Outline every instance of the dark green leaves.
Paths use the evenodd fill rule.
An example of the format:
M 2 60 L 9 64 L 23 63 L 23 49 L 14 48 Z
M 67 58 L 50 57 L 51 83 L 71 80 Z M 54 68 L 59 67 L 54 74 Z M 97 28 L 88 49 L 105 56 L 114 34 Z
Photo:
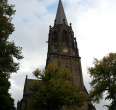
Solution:
M 94 67 L 89 68 L 89 72 L 92 78 L 91 85 L 93 88 L 91 92 L 91 96 L 94 102 L 95 101 L 99 101 L 99 99 L 103 97 L 103 93 L 106 93 L 105 98 L 106 100 L 110 100 L 111 101 L 111 105 L 109 106 L 109 110 L 110 110 L 111 107 L 114 106 L 114 102 L 115 104 L 116 105 L 115 101 L 116 103 L 116 101 L 116 53 L 110 53 L 109 55 L 105 57 L 101 60 L 95 60 Z M 116 109 L 111 109 L 114 110 Z
M 35 91 L 33 97 L 34 102 L 33 104 L 36 110 L 36 108 L 40 109 L 49 110 L 60 110 L 62 107 L 67 106 L 82 106 L 82 105 L 86 98 L 86 96 L 82 95 L 84 94 L 80 92 L 79 88 L 78 88 L 72 84 L 72 76 L 70 71 L 64 68 L 61 68 L 55 65 L 51 64 L 46 68 L 45 72 L 42 72 L 42 78 L 40 73 L 39 75 L 40 76 L 39 79 L 41 76 L 41 80 L 31 89 L 34 91 Z M 40 72 L 40 71 L 38 72 L 39 74 Z
M 8 1 L 9 0 L 0 0 L 0 110 L 12 110 L 16 109 L 14 107 L 13 100 L 8 92 L 10 87 L 10 85 L 9 78 L 11 73 L 16 72 L 19 68 L 19 64 L 18 60 L 22 59 L 23 58 L 21 54 L 21 48 L 16 46 L 15 46 L 14 42 L 10 42 L 9 40 L 9 36 L 11 35 L 14 30 L 14 26 L 11 21 L 14 14 L 15 13 L 14 6 L 9 4 Z

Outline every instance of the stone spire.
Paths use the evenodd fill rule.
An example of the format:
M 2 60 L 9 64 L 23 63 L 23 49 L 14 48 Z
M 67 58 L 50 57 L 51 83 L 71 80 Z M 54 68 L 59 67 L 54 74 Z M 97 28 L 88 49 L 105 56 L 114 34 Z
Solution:
M 68 25 L 68 24 L 65 14 L 62 2 L 63 1 L 59 0 L 59 2 L 56 16 L 55 23 L 56 24 L 63 24 L 65 22 L 66 25 Z

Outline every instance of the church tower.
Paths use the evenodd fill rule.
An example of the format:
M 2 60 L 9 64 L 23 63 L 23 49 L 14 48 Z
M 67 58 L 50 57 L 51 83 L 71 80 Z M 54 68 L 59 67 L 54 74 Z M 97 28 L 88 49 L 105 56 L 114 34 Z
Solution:
M 52 27 L 51 25 L 49 28 L 48 48 L 47 58 L 46 63 L 46 68 L 47 66 L 47 65 L 56 62 L 54 61 L 58 62 L 58 66 L 70 69 L 71 72 L 73 76 L 72 75 L 72 80 L 73 84 L 79 88 L 80 88 L 81 92 L 83 92 L 88 98 L 88 94 L 83 82 L 82 72 L 81 67 L 81 58 L 80 58 L 78 49 L 77 44 L 76 38 L 74 36 L 74 32 L 73 32 L 71 24 L 69 26 L 64 10 L 63 5 L 61 0 L 59 0 L 59 2 L 56 17 L 54 22 L 54 26 Z M 33 83 L 37 83 L 41 81 L 39 80 L 29 79 L 26 77 L 24 88 L 23 98 L 22 99 L 17 105 L 17 110 L 34 110 L 32 106 L 32 95 L 35 93 L 30 89 Z M 94 106 L 92 104 L 90 100 L 87 101 L 83 103 L 85 104 L 81 107 L 73 109 L 67 109 L 70 110 L 96 110 Z
M 68 24 L 66 16 L 64 10 L 61 0 L 59 0 L 59 2 L 56 17 L 54 23 L 54 27 L 50 26 L 49 33 L 48 45 L 48 49 L 47 60 L 46 65 L 55 61 L 59 61 L 58 62 L 61 67 L 69 68 L 73 74 L 73 80 L 74 84 L 78 86 L 83 89 L 84 89 L 83 79 L 82 74 L 80 58 L 78 49 L 77 44 L 76 38 L 74 36 L 74 32 L 73 32 L 71 24 L 69 26 Z
M 72 29 L 71 22 L 69 26 L 64 10 L 63 5 L 61 0 L 59 0 L 59 2 L 56 17 L 54 22 L 54 26 L 52 27 L 51 25 L 49 28 L 48 48 L 48 52 L 47 57 L 46 66 L 51 63 L 55 61 L 59 62 L 58 63 L 59 68 L 60 67 L 69 68 L 72 73 L 73 77 L 72 81 L 74 85 L 76 85 L 79 89 L 80 87 L 81 92 L 83 92 L 88 98 L 88 94 L 83 82 L 82 72 L 81 65 L 81 59 L 79 55 L 79 53 L 77 45 L 76 37 L 74 37 L 74 33 Z M 75 110 L 95 110 L 95 109 L 91 103 L 91 102 L 87 101 L 89 102 L 85 102 L 84 106 L 82 108 L 78 108 Z

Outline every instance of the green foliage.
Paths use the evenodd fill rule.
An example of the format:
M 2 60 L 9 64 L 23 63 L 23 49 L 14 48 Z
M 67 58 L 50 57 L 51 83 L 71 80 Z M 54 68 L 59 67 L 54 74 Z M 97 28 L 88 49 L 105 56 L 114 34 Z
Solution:
M 15 108 L 14 108 L 14 102 L 9 93 L 8 93 L 9 87 L 10 87 L 10 83 L 9 83 L 8 78 L 6 78 L 6 76 L 4 75 L 2 77 L 0 77 L 0 110 L 15 110 Z M 0 75 L 1 76 L 1 75 Z
M 43 75 L 42 77 L 41 71 L 37 68 L 33 73 L 35 77 L 36 76 L 38 78 L 42 79 Z
M 91 91 L 91 96 L 93 100 L 93 101 L 98 102 L 99 102 L 99 100 L 103 97 L 103 93 L 106 93 L 105 98 L 106 100 L 110 100 L 111 102 L 112 103 L 108 106 L 109 110 L 116 110 L 116 53 L 110 53 L 109 55 L 105 57 L 101 60 L 97 60 L 97 59 L 95 60 L 94 67 L 89 68 L 89 72 L 92 78 L 91 85 L 94 88 Z M 113 109 L 110 109 L 111 108 Z
M 15 13 L 14 6 L 9 4 L 8 1 L 9 0 L 0 0 L 0 110 L 14 110 L 14 107 L 13 100 L 8 92 L 10 87 L 10 84 L 8 80 L 10 76 L 11 73 L 15 72 L 19 69 L 19 65 L 18 60 L 22 59 L 23 58 L 21 54 L 21 49 L 20 47 L 16 47 L 14 43 L 9 41 L 9 37 L 12 33 L 14 31 L 14 27 L 12 23 L 11 24 L 12 16 Z
M 12 16 L 14 14 L 15 10 L 13 9 L 13 5 L 9 5 L 8 2 L 8 0 L 0 0 L 0 41 L 3 40 L 7 40 L 10 34 L 12 34 L 13 30 L 14 32 L 14 27 L 12 23 L 11 24 Z
M 0 44 L 0 73 L 3 74 L 10 75 L 10 73 L 15 72 L 19 69 L 19 65 L 18 67 L 19 63 L 18 62 L 14 62 L 15 59 L 20 59 L 23 57 L 19 54 L 21 54 L 21 48 L 20 47 L 16 47 L 14 43 L 6 41 L 2 42 Z
M 59 110 L 64 106 L 70 106 L 74 105 L 78 106 L 82 106 L 83 103 L 85 99 L 83 93 L 81 93 L 77 87 L 72 84 L 72 77 L 70 70 L 63 68 L 61 68 L 54 64 L 49 64 L 44 72 L 38 72 L 39 78 L 42 80 L 38 83 L 32 88 L 34 92 L 35 93 L 33 97 L 34 103 L 35 104 L 33 104 L 35 108 L 46 110 Z M 36 94 L 35 92 L 36 90 Z

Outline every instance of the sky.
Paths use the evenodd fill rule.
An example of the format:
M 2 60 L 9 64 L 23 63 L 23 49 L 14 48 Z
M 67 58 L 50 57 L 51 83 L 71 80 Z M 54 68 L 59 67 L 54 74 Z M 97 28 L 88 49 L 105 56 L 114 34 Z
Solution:
M 58 0 L 9 0 L 9 2 L 15 5 L 16 13 L 14 17 L 13 15 L 13 22 L 15 26 L 15 32 L 11 35 L 11 40 L 15 42 L 17 46 L 21 46 L 23 48 L 22 51 L 24 58 L 20 63 L 20 68 L 18 72 L 17 73 L 13 73 L 10 80 L 11 82 L 11 87 L 10 92 L 15 100 L 15 103 L 22 98 L 23 92 L 24 83 L 26 75 L 28 75 L 28 78 L 35 78 L 32 74 L 33 71 L 37 68 L 44 68 L 46 63 L 47 53 L 47 45 L 46 41 L 48 40 L 49 26 L 49 24 L 53 26 L 57 8 L 58 2 Z M 71 21 L 74 32 L 74 34 L 77 39 L 78 46 L 82 64 L 83 76 L 85 85 L 88 91 L 90 90 L 90 86 L 89 84 L 91 79 L 88 73 L 88 68 L 92 66 L 93 66 L 94 58 L 100 59 L 104 56 L 111 52 L 116 52 L 116 46 L 115 48 L 116 42 L 116 7 L 116 0 L 62 0 L 67 18 L 69 24 Z M 105 110 L 107 109 L 102 106 L 107 103 L 104 101 L 100 102 L 102 103 L 96 105 L 97 110 Z

